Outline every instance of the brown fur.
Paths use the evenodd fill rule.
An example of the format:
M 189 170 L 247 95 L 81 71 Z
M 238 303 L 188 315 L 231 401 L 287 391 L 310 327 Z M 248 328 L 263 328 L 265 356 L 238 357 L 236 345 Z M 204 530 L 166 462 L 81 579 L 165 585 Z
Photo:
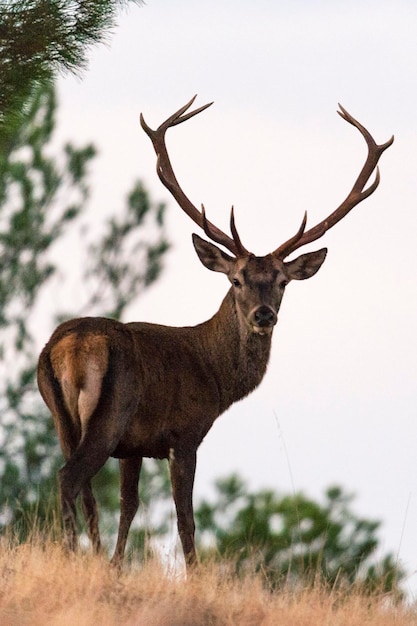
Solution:
M 40 355 L 38 370 L 39 389 L 53 416 L 66 462 L 59 474 L 62 510 L 69 546 L 76 545 L 75 501 L 80 491 L 91 538 L 96 549 L 100 546 L 97 512 L 89 481 L 111 455 L 120 459 L 121 483 L 121 516 L 118 540 L 113 560 L 121 562 L 130 525 L 138 507 L 138 480 L 143 457 L 168 458 L 179 529 L 187 565 L 196 562 L 192 495 L 197 449 L 216 418 L 232 404 L 247 395 L 261 382 L 266 370 L 270 352 L 272 333 L 286 283 L 293 278 L 306 278 L 314 274 L 324 260 L 325 250 L 310 254 L 301 267 L 296 261 L 286 264 L 270 256 L 233 259 L 211 244 L 195 236 L 194 243 L 201 261 L 212 270 L 226 273 L 232 285 L 217 313 L 209 320 L 194 327 L 176 328 L 144 323 L 125 324 L 105 318 L 82 318 L 68 321 L 58 327 Z

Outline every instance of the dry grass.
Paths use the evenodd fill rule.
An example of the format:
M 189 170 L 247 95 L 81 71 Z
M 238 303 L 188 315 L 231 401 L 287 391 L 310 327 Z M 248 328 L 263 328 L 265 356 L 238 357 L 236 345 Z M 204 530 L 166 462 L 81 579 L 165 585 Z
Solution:
M 219 566 L 203 567 L 187 582 L 181 575 L 167 576 L 157 562 L 148 563 L 138 571 L 128 568 L 122 574 L 111 568 L 106 560 L 88 555 L 66 555 L 57 543 L 34 541 L 14 546 L 4 539 L 0 546 L 0 623 L 9 626 L 63 626 L 99 624 L 103 626 L 122 624 L 129 626 L 270 626 L 280 624 L 287 626 L 405 626 L 417 624 L 417 608 L 393 607 L 383 598 L 366 598 L 353 593 L 343 598 L 336 592 L 317 589 L 297 592 L 283 591 L 268 594 L 259 578 L 252 577 L 242 581 L 227 575 Z

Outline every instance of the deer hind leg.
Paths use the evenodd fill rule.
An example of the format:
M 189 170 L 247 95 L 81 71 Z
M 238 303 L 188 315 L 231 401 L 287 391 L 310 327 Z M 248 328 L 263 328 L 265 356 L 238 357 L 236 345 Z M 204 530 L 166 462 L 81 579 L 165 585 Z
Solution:
M 176 508 L 177 516 L 178 530 L 183 549 L 187 570 L 189 571 L 196 565 L 197 561 L 194 538 L 195 529 L 192 497 L 194 480 L 196 465 L 196 451 L 182 455 L 172 450 L 169 461 L 173 496 Z
M 64 407 L 68 419 L 56 420 L 61 443 L 70 450 L 63 450 L 67 463 L 59 473 L 62 514 L 63 518 L 67 545 L 71 549 L 75 549 L 77 543 L 75 502 L 80 490 L 82 497 L 82 509 L 87 525 L 89 537 L 96 552 L 100 550 L 100 542 L 97 507 L 95 499 L 93 495 L 89 476 L 81 483 L 75 481 L 70 469 L 74 462 L 74 457 L 85 435 L 89 421 L 100 400 L 102 382 L 107 365 L 107 359 L 99 359 L 93 354 L 89 354 L 82 367 L 74 355 L 74 337 L 68 337 L 61 342 L 68 350 L 52 352 L 52 364 L 56 375 L 59 379 Z M 76 431 L 76 436 L 67 441 L 68 436 L 64 431 L 69 429 Z M 72 478 L 65 478 L 69 472 Z M 64 415 L 61 409 L 61 417 Z
M 64 524 L 65 542 L 69 550 L 75 550 L 77 542 L 76 521 L 75 502 L 73 506 L 68 507 L 64 500 L 59 477 L 60 471 L 58 475 L 61 509 L 61 514 Z M 80 433 L 73 425 L 69 419 L 64 428 L 62 421 L 58 430 L 61 448 L 67 463 L 76 449 L 80 438 Z M 93 513 L 90 506 L 90 516 Z
M 108 420 L 103 419 L 103 432 L 99 419 L 95 424 L 87 426 L 79 445 L 58 474 L 59 482 L 62 516 L 65 532 L 66 542 L 69 549 L 75 550 L 77 543 L 76 520 L 76 503 L 77 497 L 81 492 L 83 512 L 87 523 L 90 538 L 95 551 L 100 550 L 100 540 L 97 507 L 92 491 L 91 482 L 92 477 L 98 472 L 108 459 L 115 445 L 114 441 L 117 435 L 104 426 Z
M 84 485 L 81 492 L 82 500 L 82 507 L 84 518 L 85 518 L 88 530 L 88 534 L 95 553 L 99 553 L 101 549 L 101 545 L 99 529 L 97 505 L 92 489 L 90 481 L 87 481 Z
M 77 416 L 74 417 L 68 405 L 69 397 L 65 398 L 64 390 L 62 384 L 58 384 L 56 372 L 45 352 L 41 354 L 38 370 L 38 384 L 39 390 L 46 404 L 51 412 L 62 452 L 67 463 L 77 448 L 81 438 L 81 426 Z M 66 522 L 64 525 L 65 539 L 67 546 L 71 549 L 75 549 L 76 543 L 76 531 L 75 508 L 75 507 L 66 512 Z M 61 517 L 65 508 L 61 495 Z
M 84 456 L 85 447 L 81 444 L 64 466 L 58 473 L 62 516 L 67 547 L 71 550 L 75 550 L 77 546 L 76 513 L 76 499 L 81 491 L 83 512 L 87 522 L 90 537 L 95 551 L 99 551 L 100 543 L 97 508 L 92 492 L 90 480 L 104 464 L 109 455 L 103 452 L 93 459 Z
M 142 463 L 142 457 L 132 457 L 119 460 L 121 493 L 120 494 L 120 519 L 118 537 L 114 554 L 110 563 L 119 567 L 122 565 L 128 533 L 132 522 L 139 506 L 138 484 Z
M 85 430 L 85 426 L 95 409 L 99 401 L 103 374 L 98 365 L 92 362 L 86 372 L 83 386 L 79 393 L 77 401 L 77 409 L 83 430 Z M 92 489 L 90 480 L 86 480 L 81 490 L 82 506 L 83 515 L 87 525 L 88 533 L 91 542 L 95 553 L 99 553 L 101 546 L 98 518 L 97 504 Z
M 95 549 L 100 547 L 96 504 L 92 494 L 90 482 L 92 478 L 101 468 L 110 456 L 117 445 L 136 406 L 137 400 L 131 392 L 135 382 L 132 373 L 122 370 L 113 372 L 105 377 L 103 384 L 99 381 L 97 368 L 92 367 L 85 375 L 83 387 L 78 399 L 78 408 L 82 431 L 81 440 L 77 448 L 60 471 L 59 476 L 63 519 L 70 548 L 75 547 L 75 535 L 76 521 L 75 504 L 77 496 L 81 491 L 89 530 Z
M 86 437 L 80 444 L 77 449 L 58 474 L 60 493 L 62 516 L 65 532 L 66 543 L 69 549 L 75 550 L 77 545 L 76 514 L 76 503 L 77 497 L 81 492 L 83 513 L 87 523 L 88 533 L 95 552 L 100 550 L 100 537 L 98 523 L 98 515 L 96 502 L 91 487 L 91 479 L 104 464 L 109 457 L 109 451 L 106 446 L 100 446 L 99 450 L 91 441 L 90 437 Z
M 62 416 L 65 415 L 65 410 L 60 413 L 61 420 L 59 422 L 54 418 L 57 428 L 61 447 L 64 457 L 68 463 L 78 446 L 80 441 L 81 433 L 80 428 L 77 428 L 78 424 L 73 423 L 68 415 L 68 420 L 63 421 Z M 69 507 L 64 503 L 62 491 L 59 478 L 61 470 L 58 474 L 61 508 L 61 514 L 64 524 L 65 541 L 68 548 L 75 551 L 77 540 L 75 504 Z

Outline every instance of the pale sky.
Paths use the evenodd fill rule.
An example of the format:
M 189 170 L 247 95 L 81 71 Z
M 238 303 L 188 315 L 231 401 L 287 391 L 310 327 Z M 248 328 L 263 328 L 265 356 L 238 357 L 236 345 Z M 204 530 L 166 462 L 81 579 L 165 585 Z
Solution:
M 336 115 L 338 101 L 368 128 L 379 144 L 395 134 L 395 144 L 380 158 L 381 184 L 374 194 L 310 249 L 328 246 L 327 261 L 313 279 L 289 285 L 274 334 L 271 363 L 262 385 L 248 398 L 235 405 L 215 423 L 199 451 L 194 499 L 210 496 L 213 479 L 237 471 L 248 480 L 251 488 L 271 487 L 282 494 L 300 490 L 318 499 L 329 485 L 338 484 L 357 495 L 353 505 L 359 515 L 383 521 L 380 535 L 383 551 L 394 551 L 410 574 L 409 589 L 417 590 L 417 391 L 416 290 L 417 184 L 417 4 L 413 1 L 237 1 L 148 0 L 146 6 L 124 12 L 109 46 L 92 50 L 90 68 L 81 81 L 69 77 L 60 81 L 59 137 L 80 144 L 93 140 L 101 152 L 93 171 L 94 193 L 91 201 L 98 218 L 121 206 L 134 178 L 142 178 L 155 200 L 168 201 L 169 237 L 173 245 L 163 277 L 130 308 L 125 321 L 142 320 L 177 325 L 195 324 L 213 315 L 229 286 L 224 276 L 208 272 L 200 263 L 191 245 L 191 233 L 199 230 L 181 212 L 157 178 L 153 148 L 138 124 L 140 111 L 153 128 L 198 92 L 196 107 L 213 100 L 216 104 L 185 124 L 170 130 L 167 141 L 180 184 L 197 206 L 203 201 L 210 219 L 226 230 L 232 203 L 243 244 L 257 254 L 267 254 L 295 232 L 307 208 L 311 226 L 330 214 L 348 193 L 366 157 L 365 143 L 358 131 Z

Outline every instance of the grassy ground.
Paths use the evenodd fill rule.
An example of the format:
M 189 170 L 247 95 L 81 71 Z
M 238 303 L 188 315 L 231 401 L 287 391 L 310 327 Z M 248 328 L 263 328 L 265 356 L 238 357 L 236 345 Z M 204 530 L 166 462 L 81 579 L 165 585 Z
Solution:
M 318 588 L 311 590 L 269 592 L 263 587 L 261 578 L 250 577 L 242 581 L 227 575 L 224 566 L 203 566 L 188 581 L 180 574 L 168 575 L 157 562 L 150 562 L 140 569 L 126 568 L 123 573 L 111 568 L 106 559 L 83 554 L 67 556 L 57 543 L 35 541 L 13 546 L 6 538 L 0 544 L 0 624 L 10 626 L 92 626 L 111 626 L 115 625 L 138 626 L 291 626 L 415 626 L 417 622 L 417 607 L 393 606 L 386 597 L 365 598 L 353 592 L 342 597 L 339 592 Z

